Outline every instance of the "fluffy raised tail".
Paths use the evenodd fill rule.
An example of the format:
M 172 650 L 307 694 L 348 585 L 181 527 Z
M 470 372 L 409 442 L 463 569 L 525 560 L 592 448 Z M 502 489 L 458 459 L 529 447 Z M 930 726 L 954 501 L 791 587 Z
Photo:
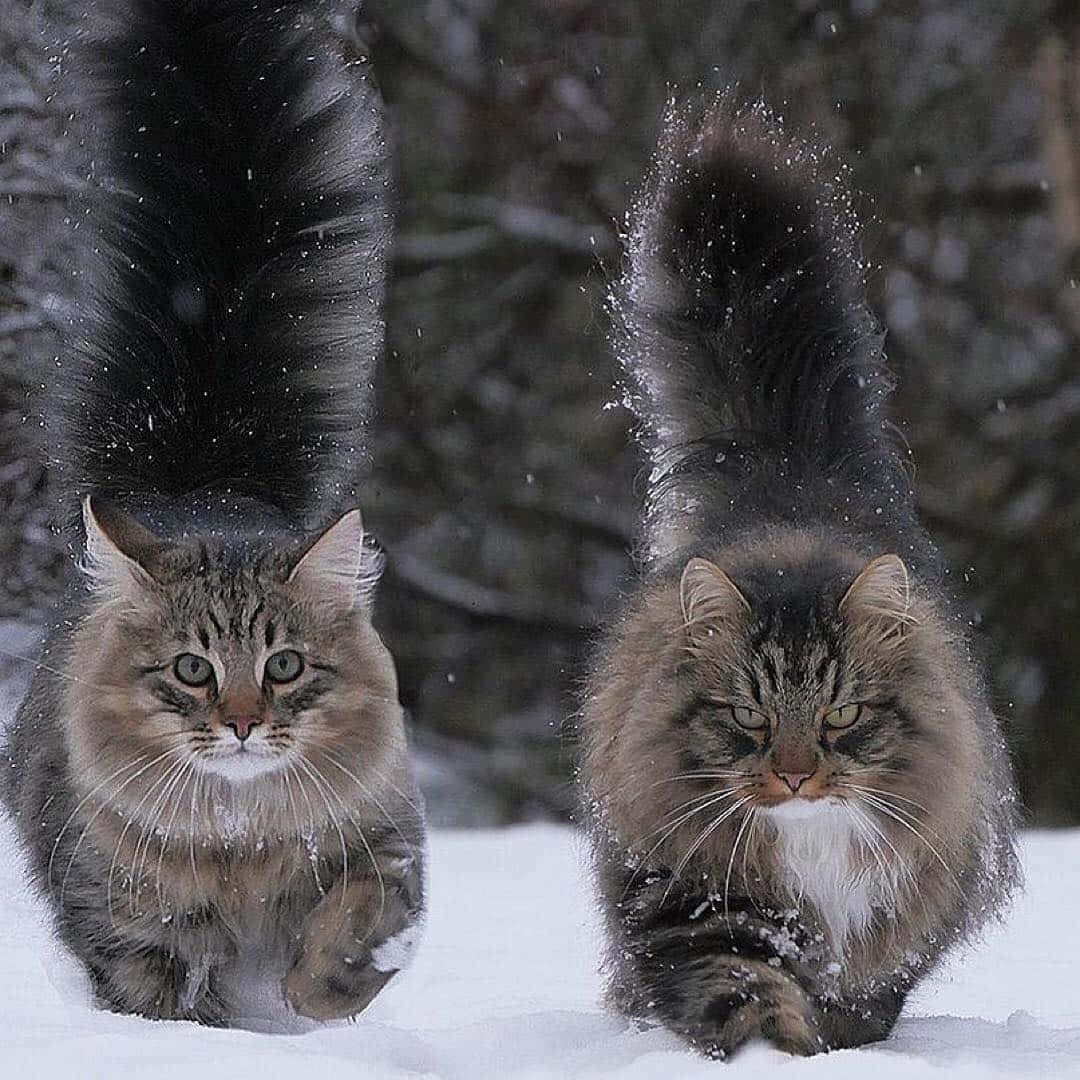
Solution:
M 58 401 L 49 411 L 50 449 L 73 510 L 86 492 L 127 499 L 174 496 L 209 488 L 256 497 L 298 519 L 324 515 L 349 495 L 364 462 L 372 382 L 383 339 L 381 308 L 389 234 L 387 168 L 378 100 L 343 6 L 328 0 L 97 0 L 83 20 L 69 66 L 78 83 L 91 173 L 79 222 L 82 289 L 70 341 L 56 374 Z
M 654 532 L 666 515 L 696 507 L 702 497 L 724 506 L 751 481 L 773 491 L 790 515 L 792 490 L 808 481 L 841 479 L 880 487 L 896 482 L 900 458 L 885 428 L 884 404 L 892 384 L 883 366 L 882 337 L 866 300 L 856 220 L 842 175 L 817 149 L 790 138 L 764 104 L 738 107 L 728 94 L 704 106 L 670 107 L 662 140 L 643 191 L 631 215 L 628 269 L 614 296 L 618 352 L 628 380 L 629 398 L 653 466 L 649 490 Z

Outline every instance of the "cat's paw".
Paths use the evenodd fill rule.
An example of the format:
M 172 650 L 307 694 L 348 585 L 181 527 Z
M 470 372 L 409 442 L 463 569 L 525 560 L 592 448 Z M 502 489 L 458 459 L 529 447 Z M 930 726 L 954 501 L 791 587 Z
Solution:
M 710 1057 L 728 1059 L 747 1043 L 760 1040 L 792 1055 L 809 1056 L 826 1050 L 812 1007 L 801 993 L 779 994 L 736 993 L 718 995 L 709 1002 L 700 1021 L 688 1034 L 692 1042 Z
M 283 988 L 285 998 L 295 1012 L 307 1018 L 323 1021 L 353 1017 L 363 1011 L 378 994 L 398 969 L 384 970 L 369 955 L 362 959 L 349 956 L 330 957 L 302 955 L 285 978 Z
M 300 936 L 298 958 L 283 982 L 285 999 L 298 1014 L 317 1020 L 339 1019 L 359 1014 L 398 970 L 407 966 L 420 935 L 422 920 L 419 875 L 415 870 L 396 879 L 362 879 L 338 883 L 308 916 Z M 414 868 L 411 860 L 396 869 Z
M 338 1019 L 356 1015 L 370 1003 L 392 976 L 410 963 L 422 930 L 422 921 L 414 918 L 405 928 L 370 947 L 359 948 L 352 955 L 336 954 L 330 949 L 311 948 L 302 955 L 284 980 L 285 998 L 297 1013 L 316 1020 Z

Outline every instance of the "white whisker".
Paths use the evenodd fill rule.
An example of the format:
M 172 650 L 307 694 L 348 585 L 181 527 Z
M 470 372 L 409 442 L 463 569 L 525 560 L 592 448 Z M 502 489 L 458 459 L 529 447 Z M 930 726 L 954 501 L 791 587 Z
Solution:
M 380 780 L 393 790 L 409 807 L 419 819 L 423 819 L 423 814 L 419 806 L 414 802 L 410 796 L 394 783 L 392 779 L 384 775 L 381 771 L 369 766 L 369 769 L 376 778 Z
M 960 889 L 960 883 L 946 861 L 921 831 L 898 814 L 895 807 L 891 807 L 881 801 L 876 797 L 863 794 L 862 798 L 865 803 L 894 820 L 920 840 L 948 874 L 957 889 Z
M 731 806 L 726 808 L 705 828 L 683 856 L 675 868 L 661 899 L 662 904 L 666 899 L 675 883 L 680 878 L 683 871 L 697 850 L 721 825 L 744 805 L 752 800 L 753 796 L 747 795 L 738 800 Z
M 200 892 L 202 887 L 197 867 L 194 846 L 194 842 L 196 819 L 195 813 L 199 790 L 203 777 L 201 772 L 196 771 L 189 808 L 189 825 L 188 838 L 189 858 L 193 881 Z
M 385 808 L 381 802 L 367 786 L 363 784 L 355 774 L 338 761 L 325 750 L 320 748 L 320 752 L 327 761 L 341 771 L 358 786 L 362 794 L 373 803 L 404 843 L 411 848 L 415 848 L 415 844 L 406 837 L 391 814 Z M 418 815 L 419 811 L 412 802 L 405 799 Z
M 309 796 L 302 776 L 295 771 L 293 775 L 302 796 L 308 807 L 309 813 L 309 825 L 307 835 L 301 837 L 301 841 L 307 849 L 307 856 L 313 872 L 316 886 L 321 895 L 325 895 L 326 891 L 319 876 L 318 869 L 318 861 L 313 849 L 312 845 L 316 843 L 316 831 L 314 809 Z
M 751 824 L 744 845 L 741 871 L 748 898 L 757 906 L 750 887 L 750 881 L 747 869 L 747 858 L 756 833 L 759 818 L 758 814 L 760 807 L 754 806 L 750 810 Z
M 646 834 L 635 843 L 641 843 L 662 830 L 663 834 L 642 858 L 627 883 L 622 894 L 625 898 L 636 877 L 647 865 L 652 856 L 675 831 L 686 821 L 697 814 L 728 799 L 736 792 L 750 785 L 743 785 L 737 788 L 712 796 L 711 800 L 685 813 L 675 821 L 668 824 L 664 824 Z
M 899 795 L 898 793 L 870 787 L 855 783 L 849 780 L 844 780 L 844 785 L 862 792 L 866 792 L 898 800 L 916 807 L 930 816 L 931 813 L 923 804 L 905 796 Z
M 111 804 L 126 787 L 159 762 L 176 753 L 180 752 L 181 748 L 174 747 L 167 750 L 142 766 L 134 773 L 126 778 L 95 811 L 86 822 L 73 848 L 62 880 L 58 904 L 59 910 L 63 912 L 68 881 L 80 849 L 94 822 L 105 810 L 111 808 Z
M 0 647 L 0 655 L 25 662 L 31 665 L 36 669 L 44 670 L 60 678 L 73 683 L 89 687 L 100 692 L 106 692 L 109 688 L 101 684 L 95 683 L 49 665 L 37 659 Z
M 145 793 L 128 815 L 117 839 L 109 869 L 107 880 L 106 895 L 106 908 L 109 914 L 110 922 L 114 922 L 112 901 L 113 881 L 122 845 L 128 831 L 133 823 L 137 818 L 141 808 L 166 780 L 172 776 L 173 772 L 185 763 L 181 760 L 168 766 L 163 774 L 155 778 Z M 129 875 L 134 873 L 134 865 L 129 867 Z M 179 753 L 182 749 L 178 748 L 175 752 Z
M 338 800 L 345 812 L 346 816 L 356 830 L 369 858 L 378 883 L 380 894 L 380 902 L 367 933 L 374 929 L 385 908 L 386 896 L 385 882 L 376 857 L 361 826 L 339 795 L 332 787 L 314 763 L 309 761 L 305 764 L 312 769 L 323 781 Z
M 61 827 L 53 844 L 47 868 L 46 880 L 47 886 L 51 889 L 53 866 L 59 845 L 68 828 L 77 815 L 79 811 L 93 796 L 110 782 L 126 770 L 134 768 L 146 760 L 149 755 L 141 754 L 131 761 L 121 766 L 100 782 L 87 794 L 80 799 Z
M 725 921 L 729 920 L 729 889 L 733 865 L 740 841 L 749 824 L 753 820 L 758 808 L 753 806 L 745 813 L 735 838 L 730 855 L 725 876 L 724 889 L 724 913 Z M 745 853 L 744 855 L 744 866 L 745 864 Z
M 866 816 L 853 802 L 845 801 L 843 805 L 846 812 L 852 821 L 861 840 L 869 851 L 880 873 L 882 886 L 887 890 L 889 904 L 895 909 L 898 903 L 896 881 L 902 870 L 902 866 L 891 871 L 887 864 L 877 836 L 889 844 L 888 839 Z
M 673 775 L 664 779 L 652 782 L 649 786 L 651 788 L 678 781 L 687 780 L 739 779 L 745 777 L 745 773 L 736 771 L 703 771 L 701 772 L 691 772 Z
M 134 913 L 138 895 L 141 890 L 141 881 L 153 836 L 175 788 L 187 772 L 192 760 L 190 756 L 181 763 L 183 767 L 170 773 L 172 778 L 170 782 L 162 786 L 162 790 L 153 804 L 135 846 L 132 861 L 133 872 L 130 879 L 129 898 L 129 910 Z M 140 847 L 142 852 L 140 859 Z
M 180 806 L 188 785 L 196 775 L 197 761 L 192 756 L 189 760 L 183 785 L 173 800 L 172 813 L 161 840 L 155 875 L 155 890 L 158 898 L 159 908 L 163 917 L 166 913 L 161 884 L 161 878 L 165 853 Z
M 949 844 L 933 827 L 910 811 L 894 803 L 888 793 L 880 794 L 870 789 L 847 783 L 847 786 L 859 792 L 862 798 L 871 805 L 880 803 L 888 806 L 918 827 L 926 830 L 942 846 L 948 848 Z M 928 817 L 930 812 L 926 811 Z
M 349 869 L 347 848 L 342 828 L 339 820 L 335 814 L 325 791 L 322 786 L 326 784 L 325 778 L 322 778 L 322 785 L 317 777 L 322 775 L 312 765 L 301 758 L 296 762 L 310 777 L 326 807 L 328 815 L 338 834 L 342 858 L 342 882 L 341 909 L 344 910 L 348 885 L 348 873 Z
M 664 821 L 654 829 L 635 840 L 633 846 L 642 843 L 658 833 L 668 830 L 673 831 L 684 822 L 701 811 L 718 802 L 731 797 L 741 791 L 749 788 L 750 784 L 741 784 L 731 788 L 715 790 L 696 796 L 678 805 L 664 814 L 669 818 L 673 815 L 678 815 L 675 821 Z M 702 804 L 679 815 L 685 808 L 692 807 L 694 803 Z M 670 831 L 664 835 L 670 835 Z

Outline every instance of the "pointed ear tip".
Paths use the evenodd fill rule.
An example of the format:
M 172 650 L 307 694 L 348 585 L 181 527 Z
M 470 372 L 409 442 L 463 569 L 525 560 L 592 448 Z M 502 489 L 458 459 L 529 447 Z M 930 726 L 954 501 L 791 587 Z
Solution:
M 888 553 L 876 557 L 867 562 L 849 586 L 840 602 L 840 609 L 846 609 L 849 604 L 862 606 L 865 602 L 877 607 L 883 603 L 905 612 L 910 598 L 910 580 L 908 570 L 902 558 L 894 553 Z
M 750 611 L 750 603 L 728 574 L 719 566 L 707 559 L 695 555 L 688 560 L 683 570 L 680 581 L 680 592 L 684 615 L 689 619 L 691 606 L 695 606 L 703 601 L 708 602 L 710 597 L 714 600 L 718 596 L 733 597 L 744 610 Z
M 868 564 L 868 568 L 872 568 L 901 577 L 906 584 L 909 576 L 907 567 L 904 561 L 898 554 L 890 553 L 878 557 Z
M 696 579 L 706 572 L 705 560 L 698 557 L 693 557 L 686 562 L 680 576 L 679 588 L 685 605 L 687 595 L 693 588 Z
M 686 563 L 682 572 L 682 578 L 684 581 L 695 574 L 706 573 L 716 574 L 721 573 L 720 568 L 705 558 L 698 556 L 693 556 Z
M 345 511 L 329 529 L 333 529 L 338 527 L 347 528 L 355 528 L 363 531 L 364 527 L 361 509 L 357 506 Z
M 108 525 L 108 517 L 104 516 L 104 512 L 107 508 L 103 504 L 101 499 L 87 493 L 82 502 L 82 519 L 84 530 L 88 538 L 92 538 L 95 534 L 111 540 L 110 531 Z
M 83 497 L 82 504 L 83 519 L 86 524 L 92 523 L 95 527 L 104 532 L 108 531 L 110 524 L 124 520 L 127 516 L 112 502 L 98 494 L 88 493 Z

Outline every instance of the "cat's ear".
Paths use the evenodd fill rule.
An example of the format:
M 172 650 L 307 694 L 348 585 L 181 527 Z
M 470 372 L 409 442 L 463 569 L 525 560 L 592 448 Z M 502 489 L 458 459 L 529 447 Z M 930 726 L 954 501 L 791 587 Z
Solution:
M 734 623 L 750 611 L 749 603 L 728 575 L 716 565 L 704 558 L 694 557 L 689 560 L 683 570 L 680 585 L 680 596 L 684 623 L 692 641 L 705 637 L 720 626 Z
M 383 560 L 380 550 L 366 538 L 360 511 L 354 508 L 346 513 L 312 542 L 303 552 L 288 574 L 287 582 L 307 585 L 315 592 L 345 600 L 349 607 L 370 608 L 376 585 L 381 574 Z
M 908 572 L 903 560 L 895 554 L 887 554 L 872 559 L 857 576 L 840 602 L 840 611 L 851 619 L 858 627 L 869 630 L 876 639 L 882 642 L 902 636 L 905 627 L 915 621 L 910 609 L 911 596 Z
M 167 545 L 132 517 L 104 500 L 88 496 L 84 499 L 82 508 L 86 542 L 86 556 L 83 567 L 95 592 L 110 598 L 124 597 L 150 586 L 153 580 L 150 568 L 156 556 Z

